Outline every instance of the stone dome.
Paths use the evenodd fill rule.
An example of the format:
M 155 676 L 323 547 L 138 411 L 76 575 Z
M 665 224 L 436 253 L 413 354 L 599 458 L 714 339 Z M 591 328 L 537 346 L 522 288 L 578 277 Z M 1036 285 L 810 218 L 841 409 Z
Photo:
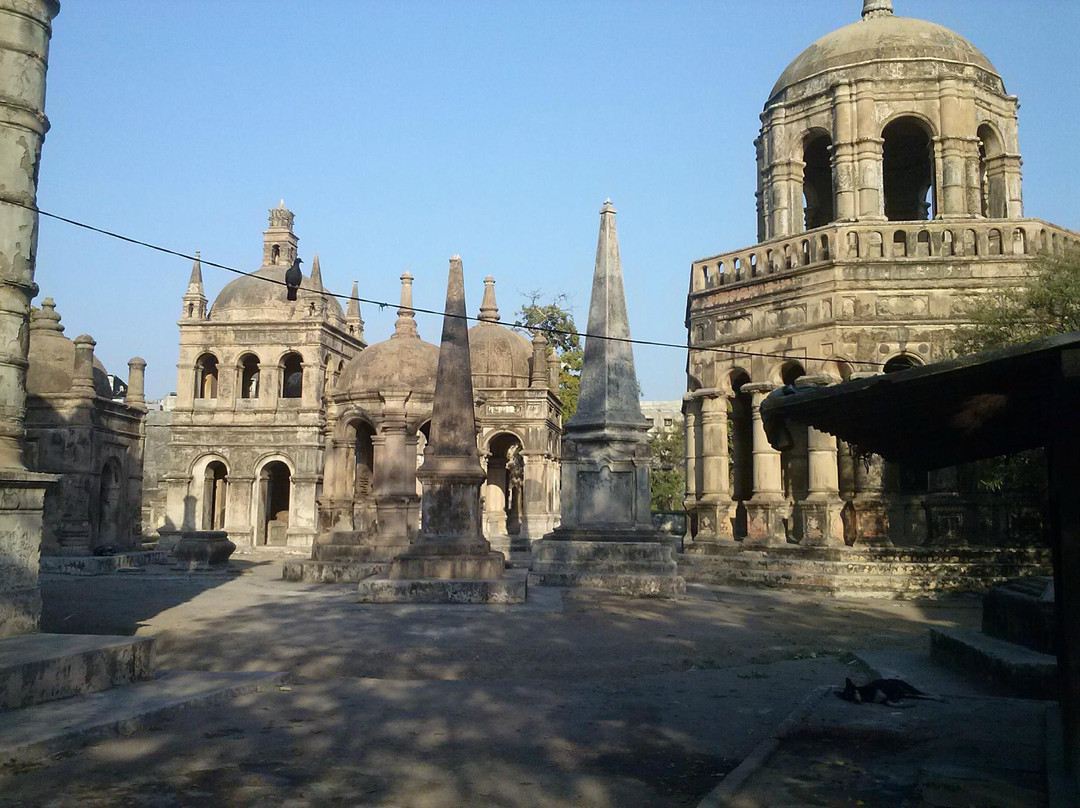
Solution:
M 439 355 L 439 347 L 416 336 L 395 334 L 390 338 L 364 349 L 347 363 L 337 382 L 337 390 L 353 393 L 376 392 L 388 389 L 408 390 L 433 394 Z
M 76 349 L 74 342 L 63 335 L 64 328 L 60 323 L 60 315 L 56 312 L 53 298 L 45 298 L 40 309 L 31 309 L 31 316 L 26 387 L 28 393 L 34 395 L 61 394 L 69 392 L 74 378 L 75 357 Z M 112 398 L 112 388 L 104 366 L 95 356 L 93 378 L 95 393 L 100 397 Z
M 469 329 L 470 359 L 474 388 L 529 388 L 530 376 L 529 365 L 532 352 L 531 342 L 522 335 L 498 323 L 500 319 L 494 291 L 495 280 L 490 274 L 483 279 L 485 285 L 477 324 Z
M 770 93 L 770 100 L 791 86 L 817 75 L 874 61 L 902 60 L 907 61 L 932 61 L 955 64 L 960 67 L 972 67 L 991 74 L 1000 86 L 1001 80 L 995 68 L 984 54 L 965 38 L 945 27 L 925 20 L 895 16 L 891 12 L 891 4 L 869 0 L 864 8 L 872 7 L 882 10 L 865 11 L 862 19 L 822 36 L 801 52 L 783 72 Z
M 305 276 L 301 282 L 299 300 L 294 302 L 286 301 L 286 288 L 280 283 L 283 279 L 285 267 L 281 266 L 261 267 L 254 273 L 236 278 L 225 285 L 215 299 L 209 313 L 209 319 L 225 320 L 258 318 L 264 313 L 278 319 L 289 316 L 304 316 L 307 312 L 307 302 L 323 290 L 320 283 L 313 282 L 309 276 Z M 331 296 L 324 296 L 330 314 L 340 319 L 344 319 L 344 313 L 338 300 Z M 267 279 L 279 282 L 270 283 Z
M 529 369 L 532 350 L 530 342 L 522 335 L 509 328 L 496 323 L 480 322 L 469 329 L 470 356 L 474 388 L 525 388 L 529 386 L 530 376 Z

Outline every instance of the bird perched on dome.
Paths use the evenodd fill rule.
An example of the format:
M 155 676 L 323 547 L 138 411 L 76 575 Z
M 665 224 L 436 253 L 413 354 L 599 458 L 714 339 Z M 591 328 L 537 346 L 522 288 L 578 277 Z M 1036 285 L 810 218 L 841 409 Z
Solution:
M 297 291 L 301 284 L 303 277 L 300 265 L 303 259 L 296 257 L 288 270 L 286 270 L 284 279 L 287 287 L 287 299 L 291 301 L 297 300 Z

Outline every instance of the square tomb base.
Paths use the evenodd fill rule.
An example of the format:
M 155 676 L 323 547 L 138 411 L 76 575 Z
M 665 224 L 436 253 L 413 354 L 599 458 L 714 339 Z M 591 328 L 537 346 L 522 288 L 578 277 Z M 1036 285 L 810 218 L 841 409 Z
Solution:
M 361 581 L 358 585 L 358 602 L 365 603 L 499 604 L 523 604 L 526 599 L 527 584 L 525 580 L 513 578 L 479 579 L 392 579 L 380 577 Z

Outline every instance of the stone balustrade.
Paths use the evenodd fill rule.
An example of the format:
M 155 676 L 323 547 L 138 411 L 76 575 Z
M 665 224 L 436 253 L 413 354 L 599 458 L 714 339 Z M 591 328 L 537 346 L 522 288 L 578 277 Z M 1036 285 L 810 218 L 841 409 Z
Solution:
M 1038 219 L 935 220 L 928 221 L 833 224 L 737 250 L 701 259 L 692 264 L 690 289 L 691 295 L 719 286 L 750 281 L 762 277 L 827 263 L 861 259 L 913 260 L 1029 255 L 1040 253 L 1063 254 L 1067 249 L 1080 247 L 1080 240 L 1074 232 Z

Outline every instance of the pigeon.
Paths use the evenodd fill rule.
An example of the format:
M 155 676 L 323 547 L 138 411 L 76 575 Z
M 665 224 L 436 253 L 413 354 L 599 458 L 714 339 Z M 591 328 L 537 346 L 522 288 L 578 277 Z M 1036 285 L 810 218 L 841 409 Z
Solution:
M 287 287 L 287 299 L 291 301 L 297 300 L 297 291 L 302 281 L 303 277 L 300 265 L 303 259 L 296 257 L 288 270 L 286 270 L 284 279 Z

